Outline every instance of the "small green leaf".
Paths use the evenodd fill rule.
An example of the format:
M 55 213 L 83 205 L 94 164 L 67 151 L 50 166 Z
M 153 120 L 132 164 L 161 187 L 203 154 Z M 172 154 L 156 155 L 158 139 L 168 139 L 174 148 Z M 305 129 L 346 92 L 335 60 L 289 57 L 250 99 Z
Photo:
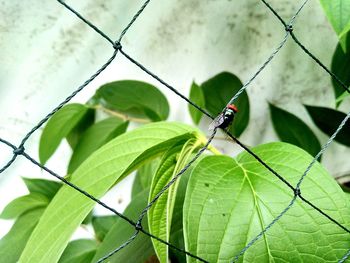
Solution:
M 26 212 L 40 207 L 44 207 L 48 205 L 49 201 L 49 199 L 45 196 L 41 194 L 37 193 L 31 193 L 31 194 L 23 196 L 17 198 L 12 201 L 5 207 L 0 216 L 0 218 L 5 219 L 12 219 L 16 218 L 20 216 Z
M 66 137 L 67 140 L 73 151 L 81 138 L 82 134 L 94 123 L 95 119 L 95 111 L 93 108 L 89 108 L 89 109 L 79 122 Z
M 57 148 L 62 140 L 70 133 L 89 111 L 89 108 L 84 105 L 80 104 L 68 104 L 62 108 L 51 117 L 47 123 L 41 135 L 39 147 L 39 157 L 41 164 L 45 164 L 48 159 L 50 158 Z
M 112 117 L 96 123 L 89 128 L 81 137 L 79 142 L 75 148 L 68 167 L 68 173 L 70 174 L 89 156 L 95 151 L 112 139 L 125 132 L 129 123 L 115 117 Z
M 109 215 L 111 216 L 94 216 L 92 219 L 92 225 L 97 238 L 99 241 L 103 241 L 106 235 L 110 230 L 113 226 L 114 224 L 118 222 L 118 217 L 114 215 Z
M 111 187 L 121 180 L 148 159 L 153 159 L 177 142 L 182 142 L 200 136 L 197 129 L 184 124 L 167 122 L 158 122 L 145 125 L 115 138 L 100 148 L 80 165 L 70 177 L 70 182 L 89 193 L 97 198 L 101 198 Z M 44 263 L 48 262 L 53 263 L 57 261 L 67 244 L 72 235 L 95 205 L 93 201 L 88 198 L 77 191 L 65 185 L 59 191 L 50 203 L 37 226 L 31 236 L 26 247 L 21 256 L 21 263 Z
M 346 116 L 346 114 L 342 112 L 333 109 L 322 107 L 309 106 L 305 105 L 308 112 L 314 122 L 319 129 L 329 136 L 331 136 L 337 129 L 340 124 Z M 334 140 L 346 146 L 350 146 L 350 124 L 348 121 L 342 129 L 335 138 Z
M 141 192 L 145 189 L 150 188 L 152 180 L 153 177 L 156 172 L 159 165 L 160 161 L 159 159 L 154 159 L 146 163 L 138 169 L 132 186 L 132 192 L 131 194 L 132 198 Z
M 347 41 L 347 46 L 346 51 L 343 51 L 340 42 L 337 46 L 335 51 L 333 55 L 331 69 L 334 74 L 348 87 L 350 86 L 350 33 L 346 35 Z M 334 77 L 332 77 L 332 81 L 333 87 L 335 93 L 335 97 L 337 100 L 342 99 L 340 97 L 344 96 L 343 94 L 345 91 L 348 96 L 348 92 L 336 81 Z M 337 105 L 339 105 L 341 101 L 339 102 L 337 101 Z
M 321 150 L 320 144 L 317 138 L 310 128 L 300 119 L 294 115 L 271 104 L 269 104 L 272 121 L 276 132 L 278 136 L 282 141 L 290 143 L 302 148 L 314 156 Z
M 171 180 L 186 164 L 189 157 L 196 147 L 198 147 L 194 140 L 189 140 L 183 145 L 176 145 L 168 150 L 163 156 L 157 172 L 153 178 L 149 196 L 149 203 Z M 148 211 L 148 225 L 151 233 L 160 238 L 169 242 L 173 210 L 176 198 L 176 194 L 179 181 L 177 181 L 165 192 L 164 192 Z M 169 255 L 168 254 L 168 246 L 155 240 L 152 240 L 154 248 L 160 262 L 168 262 Z
M 144 82 L 131 80 L 125 80 L 121 81 L 117 81 L 106 84 L 102 86 L 97 90 L 95 98 L 100 100 L 99 103 L 106 107 L 126 114 L 132 116 L 140 118 L 149 119 L 153 121 L 157 121 L 166 120 L 169 114 L 169 105 L 165 96 L 154 86 Z
M 184 205 L 184 226 L 186 250 L 210 262 L 232 262 L 235 256 L 288 206 L 294 195 L 293 191 L 257 161 L 248 152 L 243 152 L 234 159 L 227 156 L 211 156 L 203 158 L 194 168 L 189 180 Z M 292 207 L 249 249 L 236 262 L 306 262 L 310 263 L 329 262 L 337 262 L 348 250 L 350 246 L 349 235 L 326 217 L 298 198 Z M 305 178 L 301 186 L 301 192 L 304 197 L 327 214 L 338 221 L 342 226 L 350 227 L 350 208 L 348 200 L 337 183 L 320 164 L 316 163 Z M 300 148 L 286 143 L 277 142 L 261 145 L 250 149 L 294 186 L 314 158 Z M 197 262 L 192 258 L 187 256 L 187 262 Z
M 84 263 L 91 262 L 91 261 L 95 254 L 97 248 L 97 244 L 96 241 L 87 239 L 80 239 L 70 242 L 60 258 L 59 263 Z
M 150 237 L 140 233 L 138 235 L 130 244 L 108 259 L 108 262 L 112 263 L 127 262 L 145 262 L 151 256 L 155 254 Z M 115 249 L 126 241 L 134 234 L 135 230 L 131 225 L 120 218 L 115 216 L 117 222 L 113 226 L 107 234 L 100 246 L 94 258 L 91 262 L 97 262 L 101 258 Z M 125 210 L 124 215 L 136 221 L 139 215 L 147 204 L 147 198 L 149 193 L 149 189 L 145 189 L 134 198 Z M 147 223 L 142 227 L 147 231 L 148 231 Z M 147 217 L 143 220 L 147 220 Z
M 28 189 L 30 193 L 37 193 L 46 196 L 50 201 L 58 191 L 62 185 L 62 183 L 55 181 L 42 179 L 32 178 L 22 178 Z
M 41 216 L 44 211 L 44 208 L 38 208 L 23 214 L 16 220 L 14 224 L 10 230 L 0 241 L 0 257 L 2 262 L 10 263 L 14 263 L 18 262 L 18 260 L 30 236 Z
M 349 31 L 350 27 L 350 1 L 348 0 L 320 0 L 321 4 L 323 7 L 325 12 L 328 19 L 332 25 L 335 31 L 339 37 L 340 38 Z
M 205 104 L 206 108 L 212 115 L 216 116 L 225 108 L 227 104 L 234 94 L 238 92 L 242 85 L 241 81 L 237 77 L 231 73 L 227 72 L 224 72 L 217 75 L 205 82 L 201 86 L 205 99 Z M 230 132 L 237 137 L 241 135 L 247 126 L 249 121 L 249 101 L 247 93 L 244 91 L 235 103 L 238 109 L 238 112 L 235 117 L 233 124 L 230 129 Z
M 350 93 L 349 93 L 346 91 L 341 94 L 343 95 L 341 95 L 337 98 L 336 99 L 336 105 L 339 106 L 346 98 L 350 96 Z
M 89 211 L 91 212 L 86 216 L 82 222 L 83 225 L 87 225 L 91 223 L 92 221 L 93 215 L 93 211 Z
M 205 100 L 203 92 L 201 87 L 194 82 L 193 82 L 191 86 L 189 98 L 190 100 L 200 107 L 203 108 L 205 107 Z M 203 113 L 201 112 L 196 108 L 189 104 L 189 106 L 188 104 L 190 114 L 192 119 L 195 124 L 199 124 L 200 120 L 201 120 Z

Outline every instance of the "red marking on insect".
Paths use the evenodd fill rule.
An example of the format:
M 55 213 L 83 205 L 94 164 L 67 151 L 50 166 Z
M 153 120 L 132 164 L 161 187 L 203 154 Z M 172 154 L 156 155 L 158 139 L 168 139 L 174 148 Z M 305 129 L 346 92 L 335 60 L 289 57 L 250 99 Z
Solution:
M 238 112 L 238 111 L 237 107 L 233 104 L 230 104 L 226 107 L 233 110 L 236 112 Z

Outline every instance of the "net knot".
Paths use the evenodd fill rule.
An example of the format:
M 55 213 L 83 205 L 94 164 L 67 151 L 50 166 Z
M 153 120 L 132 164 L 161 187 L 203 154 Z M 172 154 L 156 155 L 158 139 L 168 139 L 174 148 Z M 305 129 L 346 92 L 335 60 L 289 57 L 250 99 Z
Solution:
M 142 224 L 140 220 L 138 220 L 135 225 L 135 229 L 138 231 L 141 231 L 142 229 Z
M 293 26 L 290 24 L 289 24 L 285 26 L 285 29 L 286 31 L 291 33 L 293 30 Z
M 24 146 L 21 146 L 13 150 L 13 153 L 16 155 L 22 155 L 23 154 L 25 150 Z
M 120 50 L 122 47 L 121 43 L 118 41 L 116 42 L 114 42 L 113 47 L 115 50 Z
M 294 191 L 294 195 L 296 196 L 300 196 L 301 195 L 301 191 L 300 188 L 296 188 Z

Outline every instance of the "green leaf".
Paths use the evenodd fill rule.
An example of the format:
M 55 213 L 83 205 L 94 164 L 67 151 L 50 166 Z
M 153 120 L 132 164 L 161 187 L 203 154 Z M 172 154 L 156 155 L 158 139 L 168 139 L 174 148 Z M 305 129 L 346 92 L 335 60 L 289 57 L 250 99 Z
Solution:
M 308 112 L 314 122 L 319 129 L 329 136 L 331 136 L 336 130 L 340 124 L 346 116 L 346 114 L 342 112 L 333 109 L 322 107 L 309 106 L 305 105 Z M 350 124 L 348 121 L 341 131 L 337 135 L 334 140 L 346 146 L 350 146 Z
M 46 196 L 50 201 L 58 191 L 62 185 L 62 183 L 55 181 L 42 179 L 32 178 L 22 178 L 28 189 L 30 193 L 35 193 L 40 194 Z
M 145 189 L 150 188 L 152 180 L 153 177 L 156 172 L 159 165 L 160 161 L 159 159 L 154 159 L 146 163 L 140 167 L 137 171 L 132 187 L 132 192 L 131 194 L 132 198 Z
M 41 164 L 45 164 L 48 159 L 50 158 L 57 148 L 62 140 L 69 134 L 84 117 L 89 111 L 89 108 L 84 105 L 80 104 L 68 104 L 62 108 L 51 117 L 47 123 L 41 135 L 39 147 L 39 157 Z
M 269 103 L 271 116 L 274 128 L 278 136 L 282 141 L 290 143 L 302 148 L 314 156 L 321 150 L 320 144 L 317 138 L 310 128 L 300 119 L 294 115 Z
M 81 119 L 78 123 L 71 131 L 66 137 L 67 140 L 72 149 L 74 150 L 82 136 L 85 131 L 94 123 L 95 119 L 95 111 L 93 108 L 89 108 L 87 112 Z
M 147 119 L 154 121 L 166 120 L 169 114 L 169 105 L 165 96 L 154 86 L 144 82 L 132 80 L 124 80 L 122 81 L 116 81 L 104 85 L 99 88 L 96 93 L 96 99 L 99 99 L 101 104 L 106 107 L 135 117 Z
M 93 215 L 93 211 L 89 211 L 91 212 L 86 216 L 82 222 L 83 225 L 87 225 L 91 223 L 92 221 Z
M 10 230 L 0 241 L 0 257 L 2 262 L 10 263 L 14 263 L 18 262 L 18 260 L 31 234 L 43 212 L 44 212 L 44 208 L 38 208 L 25 213 L 18 218 Z
M 70 174 L 75 171 L 83 161 L 95 151 L 108 142 L 112 139 L 125 132 L 129 123 L 115 117 L 112 117 L 96 123 L 89 128 L 81 137 L 79 142 L 75 148 L 68 167 L 68 173 Z
M 137 237 L 127 246 L 111 257 L 109 258 L 108 262 L 112 263 L 127 262 L 144 262 L 151 256 L 155 254 L 150 238 L 140 232 Z M 135 230 L 130 224 L 120 218 L 116 217 L 116 222 L 105 237 L 98 250 L 94 258 L 91 262 L 96 262 L 105 255 L 111 252 L 122 244 L 134 234 Z M 149 193 L 149 189 L 145 189 L 134 198 L 125 210 L 124 215 L 134 220 L 137 220 L 140 214 L 147 204 L 147 198 Z M 142 227 L 147 231 L 148 231 L 147 223 Z M 143 220 L 147 220 L 147 217 Z
M 172 221 L 171 226 L 170 243 L 174 245 L 178 248 L 185 250 L 184 238 L 183 231 L 183 206 L 185 198 L 186 190 L 189 178 L 193 168 L 197 163 L 200 160 L 205 156 L 201 155 L 194 164 L 190 166 L 188 170 L 179 178 L 179 184 L 176 193 L 176 198 L 173 210 L 176 213 L 173 213 Z M 186 255 L 176 250 L 169 249 L 169 251 L 171 262 L 186 262 Z M 195 157 L 193 153 L 190 158 Z
M 196 147 L 198 147 L 194 140 L 189 140 L 183 145 L 176 145 L 168 150 L 163 156 L 159 167 L 154 177 L 153 178 L 149 196 L 149 203 L 171 180 L 187 163 L 189 157 Z M 168 190 L 164 192 L 148 211 L 148 225 L 151 233 L 156 236 L 168 242 L 170 237 L 171 224 L 177 189 L 179 181 L 176 181 Z M 168 262 L 169 255 L 168 254 L 168 246 L 155 240 L 152 240 L 154 248 L 160 262 Z
M 97 244 L 96 241 L 87 239 L 79 239 L 71 242 L 70 242 L 60 258 L 59 263 L 83 263 L 90 262 L 94 256 L 97 248 Z
M 348 0 L 320 0 L 321 4 L 324 9 L 325 12 L 328 19 L 332 25 L 335 31 L 339 37 L 340 38 L 349 31 L 350 27 L 350 1 Z
M 243 152 L 234 159 L 227 156 L 211 156 L 203 158 L 193 170 L 188 184 L 184 206 L 184 226 L 186 250 L 210 262 L 231 262 L 235 256 L 288 206 L 294 195 L 293 191 L 252 157 L 249 153 Z M 327 218 L 298 198 L 293 206 L 249 249 L 240 257 L 238 262 L 336 262 L 347 252 L 350 245 L 348 234 Z M 320 164 L 316 163 L 305 178 L 301 186 L 301 192 L 304 197 L 347 228 L 350 224 L 350 209 L 348 201 L 338 184 L 334 180 Z M 300 148 L 286 143 L 276 142 L 257 146 L 251 150 L 293 185 L 296 184 L 313 158 Z M 196 262 L 193 258 L 187 257 L 188 262 Z
M 341 95 L 337 98 L 336 99 L 336 105 L 339 106 L 346 98 L 350 96 L 350 93 L 349 93 L 346 91 L 341 94 L 343 95 Z
M 176 143 L 182 141 L 200 136 L 195 128 L 179 123 L 159 122 L 161 123 L 152 123 L 118 136 L 92 154 L 72 175 L 70 179 L 71 182 L 97 198 L 101 198 L 110 188 L 139 166 L 148 159 L 154 158 Z M 33 233 L 21 257 L 21 263 L 35 262 L 36 263 L 48 262 L 53 263 L 57 261 L 72 235 L 86 216 L 94 206 L 94 202 L 77 191 L 65 185 L 59 191 L 50 203 L 36 228 Z
M 215 116 L 219 114 L 226 106 L 229 101 L 234 94 L 238 92 L 242 85 L 241 81 L 237 77 L 231 73 L 227 72 L 224 72 L 217 75 L 205 82 L 201 86 L 205 99 L 205 104 L 206 108 L 211 114 Z M 230 129 L 230 132 L 237 137 L 241 135 L 247 126 L 249 121 L 249 101 L 247 93 L 244 91 L 235 103 L 239 111 L 236 115 L 233 124 Z
M 44 207 L 48 205 L 49 201 L 47 197 L 41 194 L 35 193 L 31 193 L 31 194 L 23 196 L 17 198 L 12 201 L 5 207 L 0 216 L 0 218 L 5 219 L 12 219 L 16 218 L 20 216 L 26 212 L 40 207 Z
M 194 82 L 193 82 L 191 86 L 190 92 L 189 99 L 200 107 L 203 108 L 205 107 L 205 100 L 203 92 L 201 87 Z M 188 104 L 190 114 L 192 119 L 195 124 L 199 124 L 200 121 L 202 117 L 203 113 L 201 112 L 196 108 L 189 104 L 189 106 Z
M 343 51 L 340 42 L 337 46 L 332 59 L 331 71 L 348 87 L 350 86 L 350 33 L 346 35 L 347 40 L 347 44 L 346 51 Z M 335 98 L 338 99 L 342 99 L 340 98 L 343 94 L 345 90 L 347 96 L 348 92 L 336 81 L 334 77 L 332 77 L 332 81 L 333 87 L 335 94 Z M 337 105 L 341 104 L 337 101 Z
M 114 224 L 118 222 L 118 217 L 114 215 L 109 215 L 111 216 L 94 216 L 92 219 L 92 225 L 96 236 L 99 241 L 103 241 L 106 235 L 112 227 Z

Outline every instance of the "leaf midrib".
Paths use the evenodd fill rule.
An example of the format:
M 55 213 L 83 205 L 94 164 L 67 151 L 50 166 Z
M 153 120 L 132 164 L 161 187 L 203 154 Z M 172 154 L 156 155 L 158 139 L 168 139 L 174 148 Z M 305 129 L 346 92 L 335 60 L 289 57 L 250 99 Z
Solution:
M 245 179 L 246 178 L 251 190 L 252 194 L 254 198 L 254 202 L 258 215 L 259 220 L 261 227 L 261 229 L 264 229 L 265 227 L 264 225 L 261 211 L 257 201 L 257 194 L 254 189 L 249 177 L 246 171 L 243 167 L 238 161 L 237 163 L 238 165 L 242 170 L 244 174 Z M 270 263 L 272 258 L 273 260 L 269 246 L 268 241 L 265 234 L 263 234 L 264 241 L 265 243 L 269 258 L 269 261 Z

